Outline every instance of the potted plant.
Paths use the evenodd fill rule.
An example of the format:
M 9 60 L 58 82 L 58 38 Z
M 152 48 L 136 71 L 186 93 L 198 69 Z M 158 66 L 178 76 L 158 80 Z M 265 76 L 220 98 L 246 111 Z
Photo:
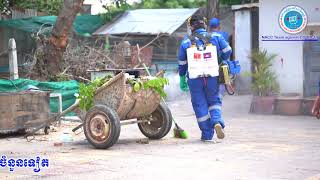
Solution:
M 274 110 L 275 94 L 279 92 L 279 83 L 278 85 L 276 74 L 272 71 L 271 67 L 274 60 L 277 55 L 275 54 L 270 54 L 265 50 L 254 50 L 250 56 L 252 63 L 252 72 L 248 74 L 252 79 L 251 89 L 254 95 L 252 101 L 250 109 L 250 113 L 265 114 L 273 114 Z
M 301 115 L 302 115 L 302 98 L 300 94 L 298 93 L 286 93 L 282 94 L 279 94 L 281 95 L 277 97 L 275 103 L 275 114 L 292 116 Z

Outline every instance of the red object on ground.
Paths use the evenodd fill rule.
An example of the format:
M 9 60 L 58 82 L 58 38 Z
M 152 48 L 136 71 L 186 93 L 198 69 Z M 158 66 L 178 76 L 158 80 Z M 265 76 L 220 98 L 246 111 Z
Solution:
M 62 146 L 64 144 L 61 142 L 55 142 L 54 145 L 55 147 Z

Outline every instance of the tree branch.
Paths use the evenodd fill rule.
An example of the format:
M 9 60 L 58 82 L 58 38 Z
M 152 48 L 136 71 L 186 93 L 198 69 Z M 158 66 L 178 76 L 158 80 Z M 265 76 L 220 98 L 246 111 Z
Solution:
M 109 63 L 110 61 L 114 66 L 118 65 L 112 60 L 111 59 L 109 56 L 107 56 L 104 54 L 93 48 L 86 45 L 83 46 L 91 50 L 104 57 L 108 59 Z

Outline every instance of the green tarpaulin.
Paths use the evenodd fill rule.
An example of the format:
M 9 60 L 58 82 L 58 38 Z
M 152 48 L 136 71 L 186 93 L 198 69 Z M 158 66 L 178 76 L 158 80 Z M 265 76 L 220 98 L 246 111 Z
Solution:
M 8 27 L 21 30 L 27 32 L 38 32 L 39 30 L 44 28 L 53 26 L 56 22 L 57 16 L 39 16 L 37 17 L 33 17 L 21 19 L 9 20 L 0 21 L 0 27 Z M 80 15 L 82 16 L 77 16 L 74 23 L 73 22 L 73 27 L 76 33 L 80 35 L 92 34 L 94 32 L 100 27 L 104 24 L 104 20 L 102 16 L 96 15 Z
M 76 81 L 53 82 L 41 82 L 33 80 L 25 79 L 18 79 L 13 81 L 7 80 L 0 80 L 0 92 L 10 92 L 26 90 L 28 87 L 30 85 L 38 87 L 41 90 L 48 90 L 52 92 L 53 93 L 60 93 L 62 94 L 62 98 L 63 110 L 67 108 L 72 105 L 75 101 L 76 99 L 74 95 L 76 93 L 78 93 L 79 85 L 80 84 Z M 50 101 L 50 106 L 51 112 L 57 112 L 58 110 L 58 102 L 57 98 L 51 98 Z

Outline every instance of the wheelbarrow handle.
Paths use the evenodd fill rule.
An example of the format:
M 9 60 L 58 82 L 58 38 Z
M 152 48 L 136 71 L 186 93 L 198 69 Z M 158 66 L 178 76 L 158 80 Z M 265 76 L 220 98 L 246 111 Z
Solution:
M 58 119 L 70 112 L 76 109 L 78 106 L 80 102 L 80 100 L 78 99 L 76 99 L 75 103 L 66 109 L 56 116 L 56 119 Z
M 72 129 L 72 132 L 74 132 L 81 128 L 81 126 L 82 128 L 84 124 L 82 123 L 76 127 Z
M 41 129 L 46 127 L 47 126 L 48 126 L 53 122 L 57 121 L 63 116 L 77 108 L 79 104 L 79 100 L 77 99 L 73 105 L 66 109 L 62 112 L 53 117 L 49 118 L 48 120 L 38 127 L 25 135 L 26 139 L 29 136 L 31 136 L 35 134 L 35 133 Z

